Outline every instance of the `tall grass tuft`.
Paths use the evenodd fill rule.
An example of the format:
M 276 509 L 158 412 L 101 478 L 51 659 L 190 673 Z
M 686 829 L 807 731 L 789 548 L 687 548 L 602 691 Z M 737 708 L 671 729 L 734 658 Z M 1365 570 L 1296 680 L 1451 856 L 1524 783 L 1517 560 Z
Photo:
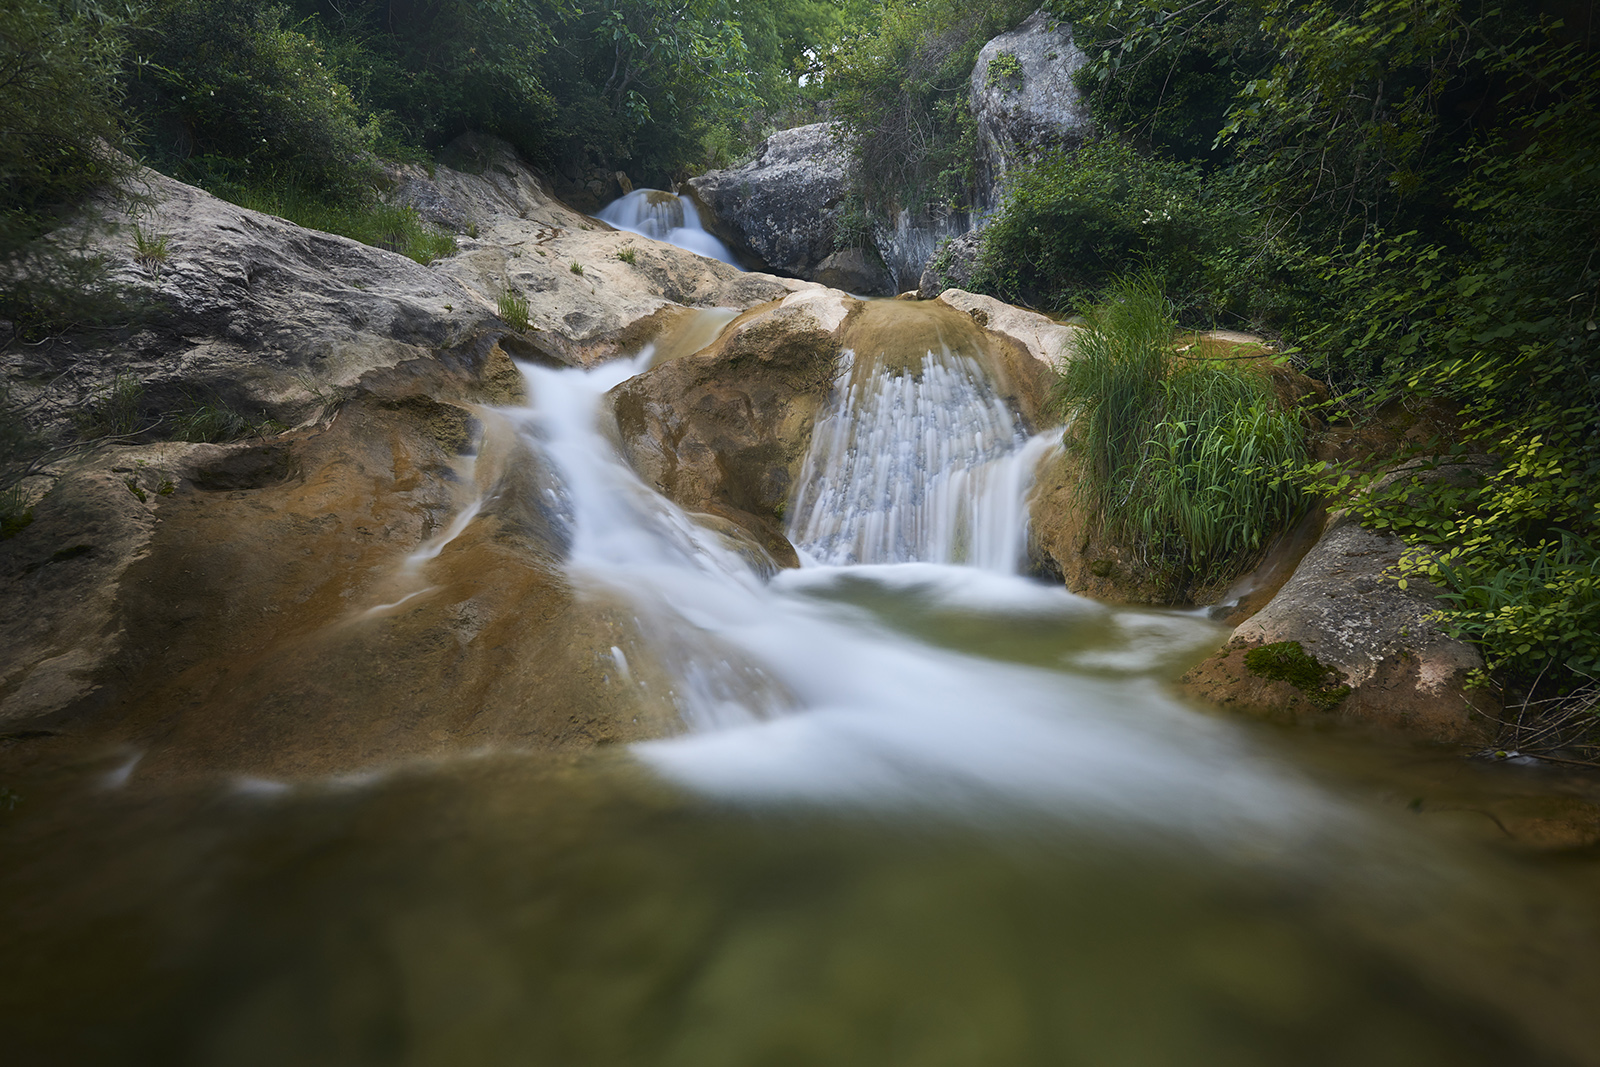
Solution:
M 498 298 L 497 309 L 500 319 L 519 332 L 526 332 L 530 325 L 530 308 L 526 298 L 514 290 L 508 289 Z
M 1280 409 L 1267 379 L 1235 362 L 1179 359 L 1174 349 L 1175 320 L 1157 279 L 1138 275 L 1113 284 L 1104 302 L 1093 309 L 1057 390 L 1056 401 L 1071 421 L 1067 441 L 1085 458 L 1083 486 L 1109 537 L 1132 547 L 1174 594 L 1228 580 L 1264 548 L 1272 534 L 1293 520 L 1303 507 L 1304 497 L 1284 476 L 1306 460 L 1302 428 L 1295 416 Z

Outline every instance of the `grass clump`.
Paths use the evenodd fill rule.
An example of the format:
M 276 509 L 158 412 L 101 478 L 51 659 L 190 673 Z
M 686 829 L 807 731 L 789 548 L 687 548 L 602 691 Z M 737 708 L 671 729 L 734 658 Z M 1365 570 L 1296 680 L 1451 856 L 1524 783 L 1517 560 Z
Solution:
M 184 407 L 172 416 L 172 438 L 178 440 L 200 443 L 221 443 L 282 429 L 281 425 L 265 415 L 258 419 L 238 411 L 219 398 L 202 396 L 188 396 Z
M 387 203 L 376 197 L 338 200 L 291 181 L 269 181 L 249 184 L 222 183 L 208 184 L 210 191 L 243 207 L 280 217 L 303 227 L 348 237 L 362 243 L 400 253 L 424 265 L 456 251 L 454 238 L 425 224 L 414 207 Z
M 499 317 L 516 331 L 525 332 L 529 329 L 530 323 L 529 315 L 530 311 L 527 299 L 519 293 L 508 289 L 499 297 L 497 308 Z
M 621 250 L 616 254 L 616 258 L 621 261 L 630 265 L 636 264 L 636 250 L 631 247 Z
M 1311 703 L 1322 710 L 1331 710 L 1351 692 L 1350 686 L 1341 684 L 1338 674 L 1307 653 L 1299 641 L 1283 641 L 1257 647 L 1245 652 L 1245 666 L 1250 673 L 1263 678 L 1288 682 L 1306 696 Z
M 134 225 L 134 258 L 136 263 L 153 276 L 157 276 L 170 257 L 169 235 L 147 234 L 140 226 Z
M 100 389 L 75 418 L 80 435 L 86 439 L 133 436 L 145 428 L 146 420 L 143 411 L 145 387 L 138 379 L 127 375 L 118 374 L 111 383 Z
M 34 516 L 33 508 L 28 504 L 27 496 L 21 485 L 14 485 L 0 492 L 0 541 L 10 539 L 32 523 Z
M 579 263 L 575 261 L 570 264 L 569 268 L 570 272 L 580 276 L 584 275 L 584 267 Z
M 1265 377 L 1230 361 L 1179 358 L 1174 346 L 1175 322 L 1158 280 L 1147 275 L 1114 282 L 1104 302 L 1091 309 L 1054 399 L 1071 421 L 1066 442 L 1085 458 L 1083 488 L 1109 537 L 1133 548 L 1174 596 L 1230 579 L 1264 549 L 1270 536 L 1296 518 L 1305 497 L 1285 476 L 1306 462 L 1301 426 L 1293 415 L 1280 409 Z

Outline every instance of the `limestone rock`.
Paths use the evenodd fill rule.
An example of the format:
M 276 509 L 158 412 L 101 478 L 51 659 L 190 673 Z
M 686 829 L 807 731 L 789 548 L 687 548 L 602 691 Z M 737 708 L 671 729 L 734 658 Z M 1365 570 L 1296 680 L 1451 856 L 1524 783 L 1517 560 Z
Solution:
M 947 288 L 965 288 L 971 281 L 981 247 L 982 229 L 974 229 L 952 239 L 937 251 L 925 264 L 919 279 L 919 292 L 923 299 L 935 299 Z
M 1088 106 L 1072 82 L 1073 75 L 1088 59 L 1074 44 L 1071 27 L 1040 9 L 1020 26 L 987 42 L 980 51 L 971 76 L 969 99 L 976 120 L 983 184 L 991 191 L 987 207 L 997 204 L 1007 173 L 1047 149 L 1078 146 L 1091 131 L 1092 121 Z
M 850 153 L 837 139 L 834 123 L 818 123 L 777 132 L 767 139 L 752 160 L 737 168 L 710 172 L 690 180 L 684 190 L 700 204 L 703 224 L 740 254 L 762 268 L 816 281 L 816 273 L 836 250 L 836 228 L 853 180 Z M 890 293 L 887 283 L 872 295 Z
M 754 310 L 731 323 L 714 344 L 702 352 L 659 365 L 614 389 L 611 396 L 624 451 L 642 478 L 686 509 L 718 515 L 747 529 L 781 565 L 794 566 L 798 561 L 783 532 L 783 513 L 808 445 L 816 414 L 831 389 L 846 322 L 863 305 L 839 292 L 820 289 L 792 294 L 776 304 Z
M 814 273 L 814 280 L 827 287 L 862 295 L 882 295 L 892 290 L 894 281 L 874 250 L 851 248 L 833 253 L 821 262 Z
M 99 203 L 67 234 L 107 260 L 114 280 L 158 309 L 110 341 L 67 337 L 43 346 L 8 345 L 0 359 L 14 396 L 58 437 L 72 431 L 72 416 L 124 375 L 144 385 L 146 413 L 153 418 L 200 396 L 292 426 L 314 420 L 367 372 L 506 337 L 519 357 L 588 365 L 628 349 L 687 306 L 748 308 L 806 286 L 803 282 L 749 274 L 672 246 L 615 231 L 564 206 L 544 192 L 537 175 L 499 142 L 477 137 L 484 173 L 397 168 L 402 196 L 440 220 L 465 221 L 479 236 L 458 238 L 459 252 L 424 266 L 398 254 L 239 207 L 151 171 L 141 169 L 132 183 L 142 233 L 166 239 L 167 255 L 160 263 L 137 263 L 127 203 Z M 498 318 L 497 303 L 508 289 L 528 300 L 530 328 L 519 334 Z
M 1333 718 L 1367 723 L 1436 741 L 1479 743 L 1488 738 L 1490 718 L 1500 711 L 1485 691 L 1465 689 L 1468 672 L 1484 666 L 1476 649 L 1441 632 L 1430 616 L 1440 604 L 1424 581 L 1414 578 L 1401 590 L 1392 571 L 1405 546 L 1397 537 L 1368 530 L 1340 512 L 1296 569 L 1292 577 L 1262 610 L 1236 628 L 1228 646 L 1184 677 L 1185 689 L 1202 699 L 1243 710 L 1310 720 Z M 1296 685 L 1246 663 L 1249 650 L 1292 643 L 1329 673 L 1321 686 Z

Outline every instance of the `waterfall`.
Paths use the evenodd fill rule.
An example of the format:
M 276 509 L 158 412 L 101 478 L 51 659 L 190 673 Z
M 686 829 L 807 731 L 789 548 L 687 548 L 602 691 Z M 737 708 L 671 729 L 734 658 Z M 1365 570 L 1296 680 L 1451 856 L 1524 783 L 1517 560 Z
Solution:
M 815 439 L 795 520 L 809 565 L 771 577 L 637 477 L 606 430 L 605 391 L 649 366 L 649 353 L 588 370 L 523 367 L 532 406 L 507 413 L 553 471 L 552 502 L 570 537 L 566 571 L 573 588 L 628 603 L 639 634 L 622 659 L 612 651 L 621 685 L 670 678 L 670 693 L 649 692 L 675 706 L 686 733 L 633 747 L 636 757 L 667 778 L 706 794 L 737 800 L 925 808 L 963 819 L 1022 809 L 1050 815 L 1226 838 L 1279 839 L 1318 809 L 1314 800 L 1267 769 L 1249 769 L 1228 729 L 1184 711 L 1150 684 L 1149 675 L 1216 643 L 1218 630 L 1201 618 L 1116 611 L 1014 573 L 1022 541 L 1022 500 L 1032 462 L 1048 441 L 1029 443 L 972 356 L 920 343 L 914 360 L 847 359 Z M 941 646 L 937 636 L 953 626 L 998 650 L 993 658 Z
M 727 246 L 703 228 L 694 204 L 688 197 L 651 189 L 638 189 L 614 201 L 601 210 L 595 217 L 621 230 L 658 240 L 737 267 L 737 263 Z
M 1015 572 L 1024 548 L 1026 513 L 1023 499 L 1035 463 L 1052 442 L 1047 434 L 1029 444 L 1011 411 L 995 393 L 980 363 L 972 356 L 954 352 L 941 342 L 918 366 L 891 368 L 846 351 L 826 410 L 816 425 L 791 516 L 789 535 L 797 548 L 821 564 L 926 562 L 969 565 L 1007 573 Z

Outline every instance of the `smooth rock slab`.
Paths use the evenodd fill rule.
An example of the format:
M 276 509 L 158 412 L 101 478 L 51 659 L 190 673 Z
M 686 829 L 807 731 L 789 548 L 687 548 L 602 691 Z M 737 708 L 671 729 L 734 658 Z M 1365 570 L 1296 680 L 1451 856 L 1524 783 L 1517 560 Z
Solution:
M 1368 723 L 1430 740 L 1475 744 L 1487 741 L 1500 707 L 1486 691 L 1466 688 L 1468 673 L 1483 668 L 1482 658 L 1472 646 L 1442 632 L 1431 616 L 1441 605 L 1426 581 L 1413 579 L 1401 590 L 1394 569 L 1406 547 L 1397 537 L 1365 529 L 1340 512 L 1282 589 L 1262 610 L 1236 628 L 1227 646 L 1184 677 L 1184 689 L 1205 700 L 1242 710 L 1303 720 L 1335 719 Z M 1303 691 L 1288 682 L 1261 677 L 1245 665 L 1249 649 L 1297 641 L 1304 652 L 1328 670 L 1330 682 L 1318 692 Z M 1327 707 L 1324 696 L 1345 685 L 1350 692 Z

